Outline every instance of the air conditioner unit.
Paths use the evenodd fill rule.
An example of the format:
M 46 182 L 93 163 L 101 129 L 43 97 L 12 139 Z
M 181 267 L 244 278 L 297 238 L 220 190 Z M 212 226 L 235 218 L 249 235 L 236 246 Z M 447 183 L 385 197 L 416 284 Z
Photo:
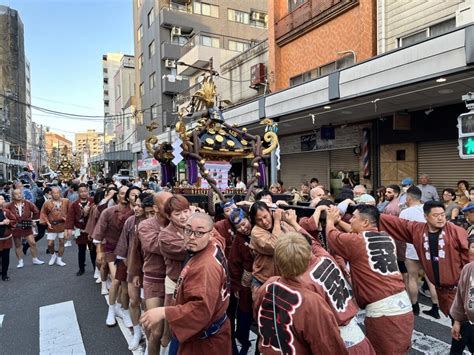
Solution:
M 171 31 L 171 36 L 181 36 L 181 28 L 179 27 L 173 27 Z
M 256 86 L 264 83 L 266 78 L 266 71 L 265 64 L 263 63 L 259 63 L 257 64 L 252 66 L 250 71 L 251 77 L 251 86 L 255 87 Z
M 175 60 L 170 59 L 166 59 L 165 62 L 165 67 L 168 68 L 174 68 L 176 67 L 176 63 Z

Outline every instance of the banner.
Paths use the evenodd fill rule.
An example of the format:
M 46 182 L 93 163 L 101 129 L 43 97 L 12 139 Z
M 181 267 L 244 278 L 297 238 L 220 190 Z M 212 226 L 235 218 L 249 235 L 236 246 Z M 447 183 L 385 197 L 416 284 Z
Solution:
M 138 161 L 138 171 L 158 170 L 159 170 L 159 163 L 156 159 L 152 158 L 145 158 L 147 159 L 139 160 Z
M 227 162 L 212 161 L 204 163 L 205 169 L 209 171 L 209 176 L 215 180 L 217 185 L 220 189 L 224 189 L 228 188 L 228 175 L 232 165 Z M 208 183 L 205 179 L 201 179 L 201 188 L 208 188 L 210 187 Z

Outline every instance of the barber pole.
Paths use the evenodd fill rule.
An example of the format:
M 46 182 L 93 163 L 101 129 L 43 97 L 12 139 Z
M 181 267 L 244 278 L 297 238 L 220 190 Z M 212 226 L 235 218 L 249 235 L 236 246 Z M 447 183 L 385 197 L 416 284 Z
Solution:
M 369 148 L 370 142 L 370 130 L 368 129 L 364 129 L 363 132 L 363 177 L 366 179 L 370 178 L 370 146 Z

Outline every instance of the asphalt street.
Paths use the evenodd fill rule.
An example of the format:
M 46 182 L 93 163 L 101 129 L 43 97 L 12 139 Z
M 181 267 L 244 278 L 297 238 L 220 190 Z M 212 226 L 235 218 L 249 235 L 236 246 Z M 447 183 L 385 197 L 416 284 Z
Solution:
M 40 317 L 40 308 L 72 301 L 75 313 L 70 318 L 77 317 L 78 326 L 77 341 L 83 343 L 86 354 L 129 354 L 126 338 L 128 330 L 118 326 L 109 329 L 105 324 L 107 305 L 105 298 L 100 295 L 100 285 L 95 283 L 92 267 L 89 260 L 84 275 L 77 277 L 77 248 L 74 242 L 72 247 L 66 248 L 63 259 L 68 265 L 61 267 L 56 265 L 48 267 L 49 255 L 45 255 L 46 239 L 39 241 L 40 258 L 45 261 L 44 265 L 32 265 L 30 253 L 25 258 L 25 268 L 16 269 L 17 260 L 13 250 L 11 250 L 10 272 L 11 282 L 0 282 L 0 354 L 14 355 L 18 354 L 25 355 L 40 353 Z M 448 354 L 450 345 L 450 321 L 444 316 L 440 321 L 425 315 L 415 317 L 415 331 L 413 337 L 413 347 L 410 354 Z M 430 308 L 430 300 L 421 295 L 419 300 L 424 310 Z M 66 354 L 59 344 L 56 352 L 42 352 L 42 354 Z M 49 318 L 45 317 L 42 322 L 48 324 Z
M 30 253 L 25 258 L 25 266 L 22 270 L 16 268 L 17 262 L 14 250 L 10 254 L 10 268 L 9 275 L 11 280 L 7 282 L 0 281 L 0 315 L 4 315 L 2 325 L 0 329 L 0 354 L 18 354 L 27 355 L 40 354 L 39 337 L 39 308 L 45 306 L 69 301 L 73 302 L 83 342 L 87 354 L 130 354 L 127 343 L 119 327 L 108 328 L 105 324 L 105 320 L 108 308 L 104 296 L 100 296 L 100 285 L 95 283 L 93 276 L 93 269 L 88 259 L 85 274 L 79 277 L 75 275 L 78 269 L 77 262 L 77 247 L 73 241 L 72 247 L 66 248 L 63 260 L 68 265 L 61 267 L 56 265 L 50 266 L 46 264 L 51 257 L 45 254 L 46 246 L 46 237 L 38 242 L 40 258 L 46 263 L 42 265 L 32 265 Z M 59 348 L 57 354 L 64 354 Z

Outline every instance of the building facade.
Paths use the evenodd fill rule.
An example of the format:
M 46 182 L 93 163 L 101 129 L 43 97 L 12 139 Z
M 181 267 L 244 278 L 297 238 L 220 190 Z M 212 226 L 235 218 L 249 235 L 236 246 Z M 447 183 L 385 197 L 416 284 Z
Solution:
M 59 163 L 62 154 L 65 148 L 67 147 L 68 157 L 72 158 L 72 142 L 63 135 L 54 132 L 48 131 L 44 134 L 45 149 L 48 159 L 48 163 L 50 166 Z
M 473 1 L 458 0 L 429 2 L 418 0 L 407 2 L 401 2 L 394 0 L 379 0 L 377 3 L 377 50 L 378 54 L 384 53 L 391 50 L 416 43 L 431 37 L 444 33 L 473 21 L 472 15 L 469 15 L 469 8 L 473 5 Z
M 124 55 L 121 53 L 107 53 L 102 56 L 103 78 L 103 91 L 104 113 L 104 142 L 106 146 L 110 141 L 114 139 L 115 127 L 116 122 L 115 118 L 120 114 L 120 110 L 116 111 L 115 98 L 115 93 L 114 76 L 121 64 L 122 59 Z M 110 119 L 106 117 L 110 115 Z
M 358 62 L 370 58 L 376 54 L 376 2 L 371 0 L 325 1 L 316 0 L 300 1 L 275 0 L 269 2 L 269 79 L 272 92 L 276 91 L 324 76 Z
M 438 19 L 431 15 L 417 26 L 390 35 L 396 40 L 387 43 L 398 43 L 395 48 L 386 46 L 385 53 L 376 54 L 382 40 L 373 34 L 380 33 L 380 19 L 370 14 L 380 14 L 383 1 L 375 2 L 319 2 L 319 7 L 313 8 L 314 1 L 291 1 L 288 9 L 288 3 L 275 1 L 272 5 L 281 5 L 276 15 L 272 7 L 269 11 L 269 68 L 277 68 L 278 76 L 268 73 L 272 88 L 271 92 L 224 110 L 224 118 L 228 124 L 246 127 L 251 134 L 263 134 L 264 130 L 260 122 L 263 118 L 271 118 L 277 123 L 280 142 L 280 171 L 274 175 L 275 166 L 270 169 L 271 182 L 275 176 L 284 181 L 286 187 L 299 185 L 314 176 L 335 195 L 342 184 L 342 178 L 348 177 L 372 190 L 381 185 L 398 184 L 407 176 L 416 180 L 421 173 L 428 174 L 439 191 L 447 187 L 456 188 L 456 181 L 463 179 L 474 183 L 473 161 L 459 158 L 457 134 L 457 117 L 467 110 L 461 96 L 474 91 L 474 10 L 468 1 L 450 7 L 445 1 L 444 8 L 438 7 Z M 392 5 L 391 11 L 386 11 L 385 23 L 393 30 L 398 22 L 389 16 L 401 16 Z M 404 11 L 420 12 L 421 1 L 403 2 Z M 418 31 L 424 33 L 424 38 L 408 43 L 404 36 Z M 293 44 L 293 62 L 285 56 L 286 46 Z M 339 54 L 347 50 L 347 62 L 337 65 Z M 245 179 L 248 169 L 244 160 L 241 164 L 241 176 Z M 352 17 L 351 12 L 358 13 L 358 21 L 341 21 Z M 327 61 L 335 64 L 328 70 L 324 67 Z M 157 139 L 166 140 L 168 135 L 162 134 Z M 316 39 L 311 31 L 319 31 Z M 457 25 L 452 25 L 454 17 Z
M 135 61 L 133 56 L 125 55 L 122 58 L 120 66 L 115 73 L 114 76 L 115 97 L 114 98 L 115 112 L 118 112 L 119 117 L 115 120 L 115 136 L 114 143 L 116 151 L 125 150 L 131 150 L 131 145 L 135 142 L 137 122 L 137 116 L 135 113 L 136 104 L 135 99 Z
M 195 1 L 163 0 L 134 0 L 133 4 L 137 94 L 139 98 L 139 110 L 143 110 L 142 125 L 138 127 L 138 144 L 134 146 L 134 153 L 138 153 L 140 159 L 144 140 L 148 134 L 145 127 L 154 119 L 158 124 L 157 133 L 165 131 L 167 127 L 172 126 L 176 119 L 176 95 L 183 92 L 196 83 L 200 74 L 197 69 L 187 66 L 177 66 L 176 62 L 182 61 L 195 67 L 207 67 L 212 56 L 214 62 L 213 67 L 218 70 L 220 65 L 234 56 L 250 47 L 254 43 L 265 39 L 267 32 L 267 5 L 265 1 L 237 0 L 225 1 L 209 0 L 205 2 Z
M 25 106 L 18 103 L 19 102 L 26 103 L 26 90 L 24 38 L 24 27 L 19 14 L 16 10 L 0 5 L 0 50 L 0 92 L 2 96 L 0 100 L 2 106 L 3 126 L 6 139 L 9 143 L 10 149 L 10 158 L 16 161 L 23 161 L 22 165 L 26 164 L 27 140 L 27 128 Z
M 82 166 L 87 166 L 90 157 L 96 156 L 102 153 L 103 149 L 103 134 L 99 133 L 94 130 L 87 130 L 87 132 L 75 133 L 75 151 L 76 155 L 81 160 Z

